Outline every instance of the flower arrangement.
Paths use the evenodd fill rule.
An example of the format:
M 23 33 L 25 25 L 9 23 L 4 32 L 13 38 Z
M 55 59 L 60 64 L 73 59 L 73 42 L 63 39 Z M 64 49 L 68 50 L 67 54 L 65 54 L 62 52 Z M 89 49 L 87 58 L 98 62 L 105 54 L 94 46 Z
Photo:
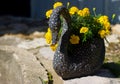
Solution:
M 93 11 L 94 15 L 92 15 L 89 9 L 89 8 L 86 7 L 82 9 L 80 9 L 75 6 L 69 7 L 71 5 L 69 5 L 70 3 L 68 2 L 66 7 L 69 11 L 69 13 L 71 17 L 71 27 L 72 33 L 69 40 L 72 45 L 79 44 L 86 42 L 88 40 L 92 40 L 92 38 L 97 37 L 104 39 L 108 35 L 111 33 L 111 26 L 109 18 L 107 15 L 103 15 L 99 14 L 97 15 L 95 11 L 96 11 L 96 8 L 93 8 Z M 51 13 L 52 15 L 52 10 L 58 7 L 59 6 L 63 6 L 63 3 L 61 2 L 56 2 L 55 4 L 54 2 L 53 9 L 48 10 L 46 13 L 46 18 L 48 18 L 49 20 Z M 46 42 L 49 44 L 51 44 L 52 37 L 50 28 L 48 28 L 46 35 L 45 33 Z M 54 51 L 55 51 L 58 44 L 54 45 L 50 45 L 51 49 Z

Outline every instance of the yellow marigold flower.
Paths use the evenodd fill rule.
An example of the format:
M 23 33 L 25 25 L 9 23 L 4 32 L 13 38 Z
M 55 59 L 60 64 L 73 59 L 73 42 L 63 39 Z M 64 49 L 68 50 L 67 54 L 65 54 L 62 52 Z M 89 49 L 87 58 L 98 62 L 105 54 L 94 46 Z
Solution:
M 48 27 L 47 31 L 51 33 L 50 27 L 49 29 Z
M 83 27 L 80 29 L 80 33 L 84 33 L 88 32 L 89 29 L 87 27 Z
M 75 6 L 74 6 L 70 8 L 69 13 L 72 15 L 79 11 L 79 9 Z
M 89 13 L 89 8 L 86 7 L 82 10 L 84 11 L 88 11 Z
M 83 16 L 83 14 L 82 10 L 79 10 L 77 13 L 78 15 Z
M 79 44 L 79 40 L 80 40 L 79 36 L 77 36 L 73 34 L 70 38 L 71 45 L 72 44 Z
M 59 44 L 54 44 L 56 45 L 50 45 L 50 48 L 54 51 L 55 51 L 58 45 Z
M 108 16 L 105 15 L 103 16 L 104 20 L 108 21 L 109 20 Z
M 83 11 L 83 16 L 87 16 L 90 15 L 90 12 L 88 8 L 84 8 Z
M 106 30 L 105 32 L 107 36 L 108 35 L 110 34 L 110 30 Z
M 103 38 L 106 36 L 106 31 L 105 30 L 101 30 L 97 33 L 100 34 L 100 37 Z
M 58 7 L 58 6 L 62 6 L 64 4 L 61 2 L 56 2 L 53 6 L 54 9 Z
M 46 13 L 46 17 L 49 18 L 52 13 L 52 9 L 48 10 Z
M 83 10 L 79 10 L 78 13 L 78 15 L 85 17 L 83 16 L 89 16 L 90 14 L 90 12 L 88 8 L 84 8 Z
M 103 24 L 106 30 L 110 29 L 110 22 L 104 22 Z
M 103 24 L 104 22 L 108 22 L 109 21 L 108 16 L 104 15 L 105 16 L 101 16 L 98 20 L 99 22 Z
M 50 28 L 49 27 L 46 34 L 45 35 L 46 41 L 49 45 L 50 44 L 52 40 L 52 36 Z

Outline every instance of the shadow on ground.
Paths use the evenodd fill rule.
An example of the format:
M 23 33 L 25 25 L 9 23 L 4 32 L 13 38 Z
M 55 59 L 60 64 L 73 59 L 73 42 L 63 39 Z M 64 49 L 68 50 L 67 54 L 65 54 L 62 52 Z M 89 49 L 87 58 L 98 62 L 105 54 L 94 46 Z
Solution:
M 109 69 L 117 78 L 120 78 L 120 63 L 110 62 L 112 63 L 104 63 L 103 68 Z

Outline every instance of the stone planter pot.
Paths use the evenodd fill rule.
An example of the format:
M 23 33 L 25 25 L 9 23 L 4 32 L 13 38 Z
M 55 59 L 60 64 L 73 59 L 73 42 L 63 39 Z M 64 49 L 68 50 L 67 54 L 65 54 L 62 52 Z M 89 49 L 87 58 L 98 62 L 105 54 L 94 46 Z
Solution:
M 52 34 L 52 45 L 56 44 L 57 42 L 58 41 L 58 46 L 55 52 L 54 57 L 53 63 L 53 67 L 57 74 L 63 78 L 64 79 L 66 79 L 78 77 L 85 76 L 93 74 L 98 71 L 102 64 L 103 64 L 105 53 L 105 49 L 104 40 L 99 37 L 95 36 L 91 39 L 89 39 L 85 42 L 80 41 L 79 44 L 74 44 L 74 45 L 70 43 L 70 37 L 72 33 L 70 26 L 70 19 L 69 12 L 63 7 L 59 7 L 55 9 L 54 9 L 52 14 L 49 20 L 49 27 L 51 28 Z M 58 33 L 60 29 L 60 14 L 62 14 L 64 19 L 63 18 L 62 32 L 60 36 L 60 38 L 58 34 Z M 59 39 L 59 42 L 58 40 Z
M 72 78 L 84 76 L 91 75 L 98 71 L 103 63 L 105 54 L 105 51 L 104 40 L 99 38 L 94 38 L 93 41 L 89 41 L 83 44 L 75 45 L 72 46 L 72 49 L 68 50 L 70 49 L 65 50 L 66 48 L 65 44 L 66 45 L 68 45 L 63 42 L 61 42 L 61 45 L 59 45 L 57 50 L 56 51 L 54 55 L 54 58 L 53 63 L 54 69 L 58 75 L 62 77 L 63 79 L 67 79 Z M 65 39 L 67 38 L 62 38 Z

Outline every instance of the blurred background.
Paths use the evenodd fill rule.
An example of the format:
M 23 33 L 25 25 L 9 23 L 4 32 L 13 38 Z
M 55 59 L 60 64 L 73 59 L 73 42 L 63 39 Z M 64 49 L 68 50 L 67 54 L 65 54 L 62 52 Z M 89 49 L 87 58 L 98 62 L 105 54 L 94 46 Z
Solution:
M 105 14 L 109 16 L 110 18 L 114 12 L 115 15 L 116 13 L 116 17 L 113 23 L 120 23 L 120 0 L 1 0 L 0 3 L 0 15 L 8 15 L 19 16 L 31 18 L 35 19 L 39 19 L 41 20 L 45 18 L 45 14 L 46 10 L 50 9 L 52 6 L 54 2 L 58 1 L 62 1 L 64 4 L 65 6 L 67 2 L 70 2 L 72 6 L 73 5 L 74 5 L 80 8 L 87 7 L 89 7 L 92 11 L 93 6 L 94 7 L 96 8 L 96 12 L 99 13 Z

